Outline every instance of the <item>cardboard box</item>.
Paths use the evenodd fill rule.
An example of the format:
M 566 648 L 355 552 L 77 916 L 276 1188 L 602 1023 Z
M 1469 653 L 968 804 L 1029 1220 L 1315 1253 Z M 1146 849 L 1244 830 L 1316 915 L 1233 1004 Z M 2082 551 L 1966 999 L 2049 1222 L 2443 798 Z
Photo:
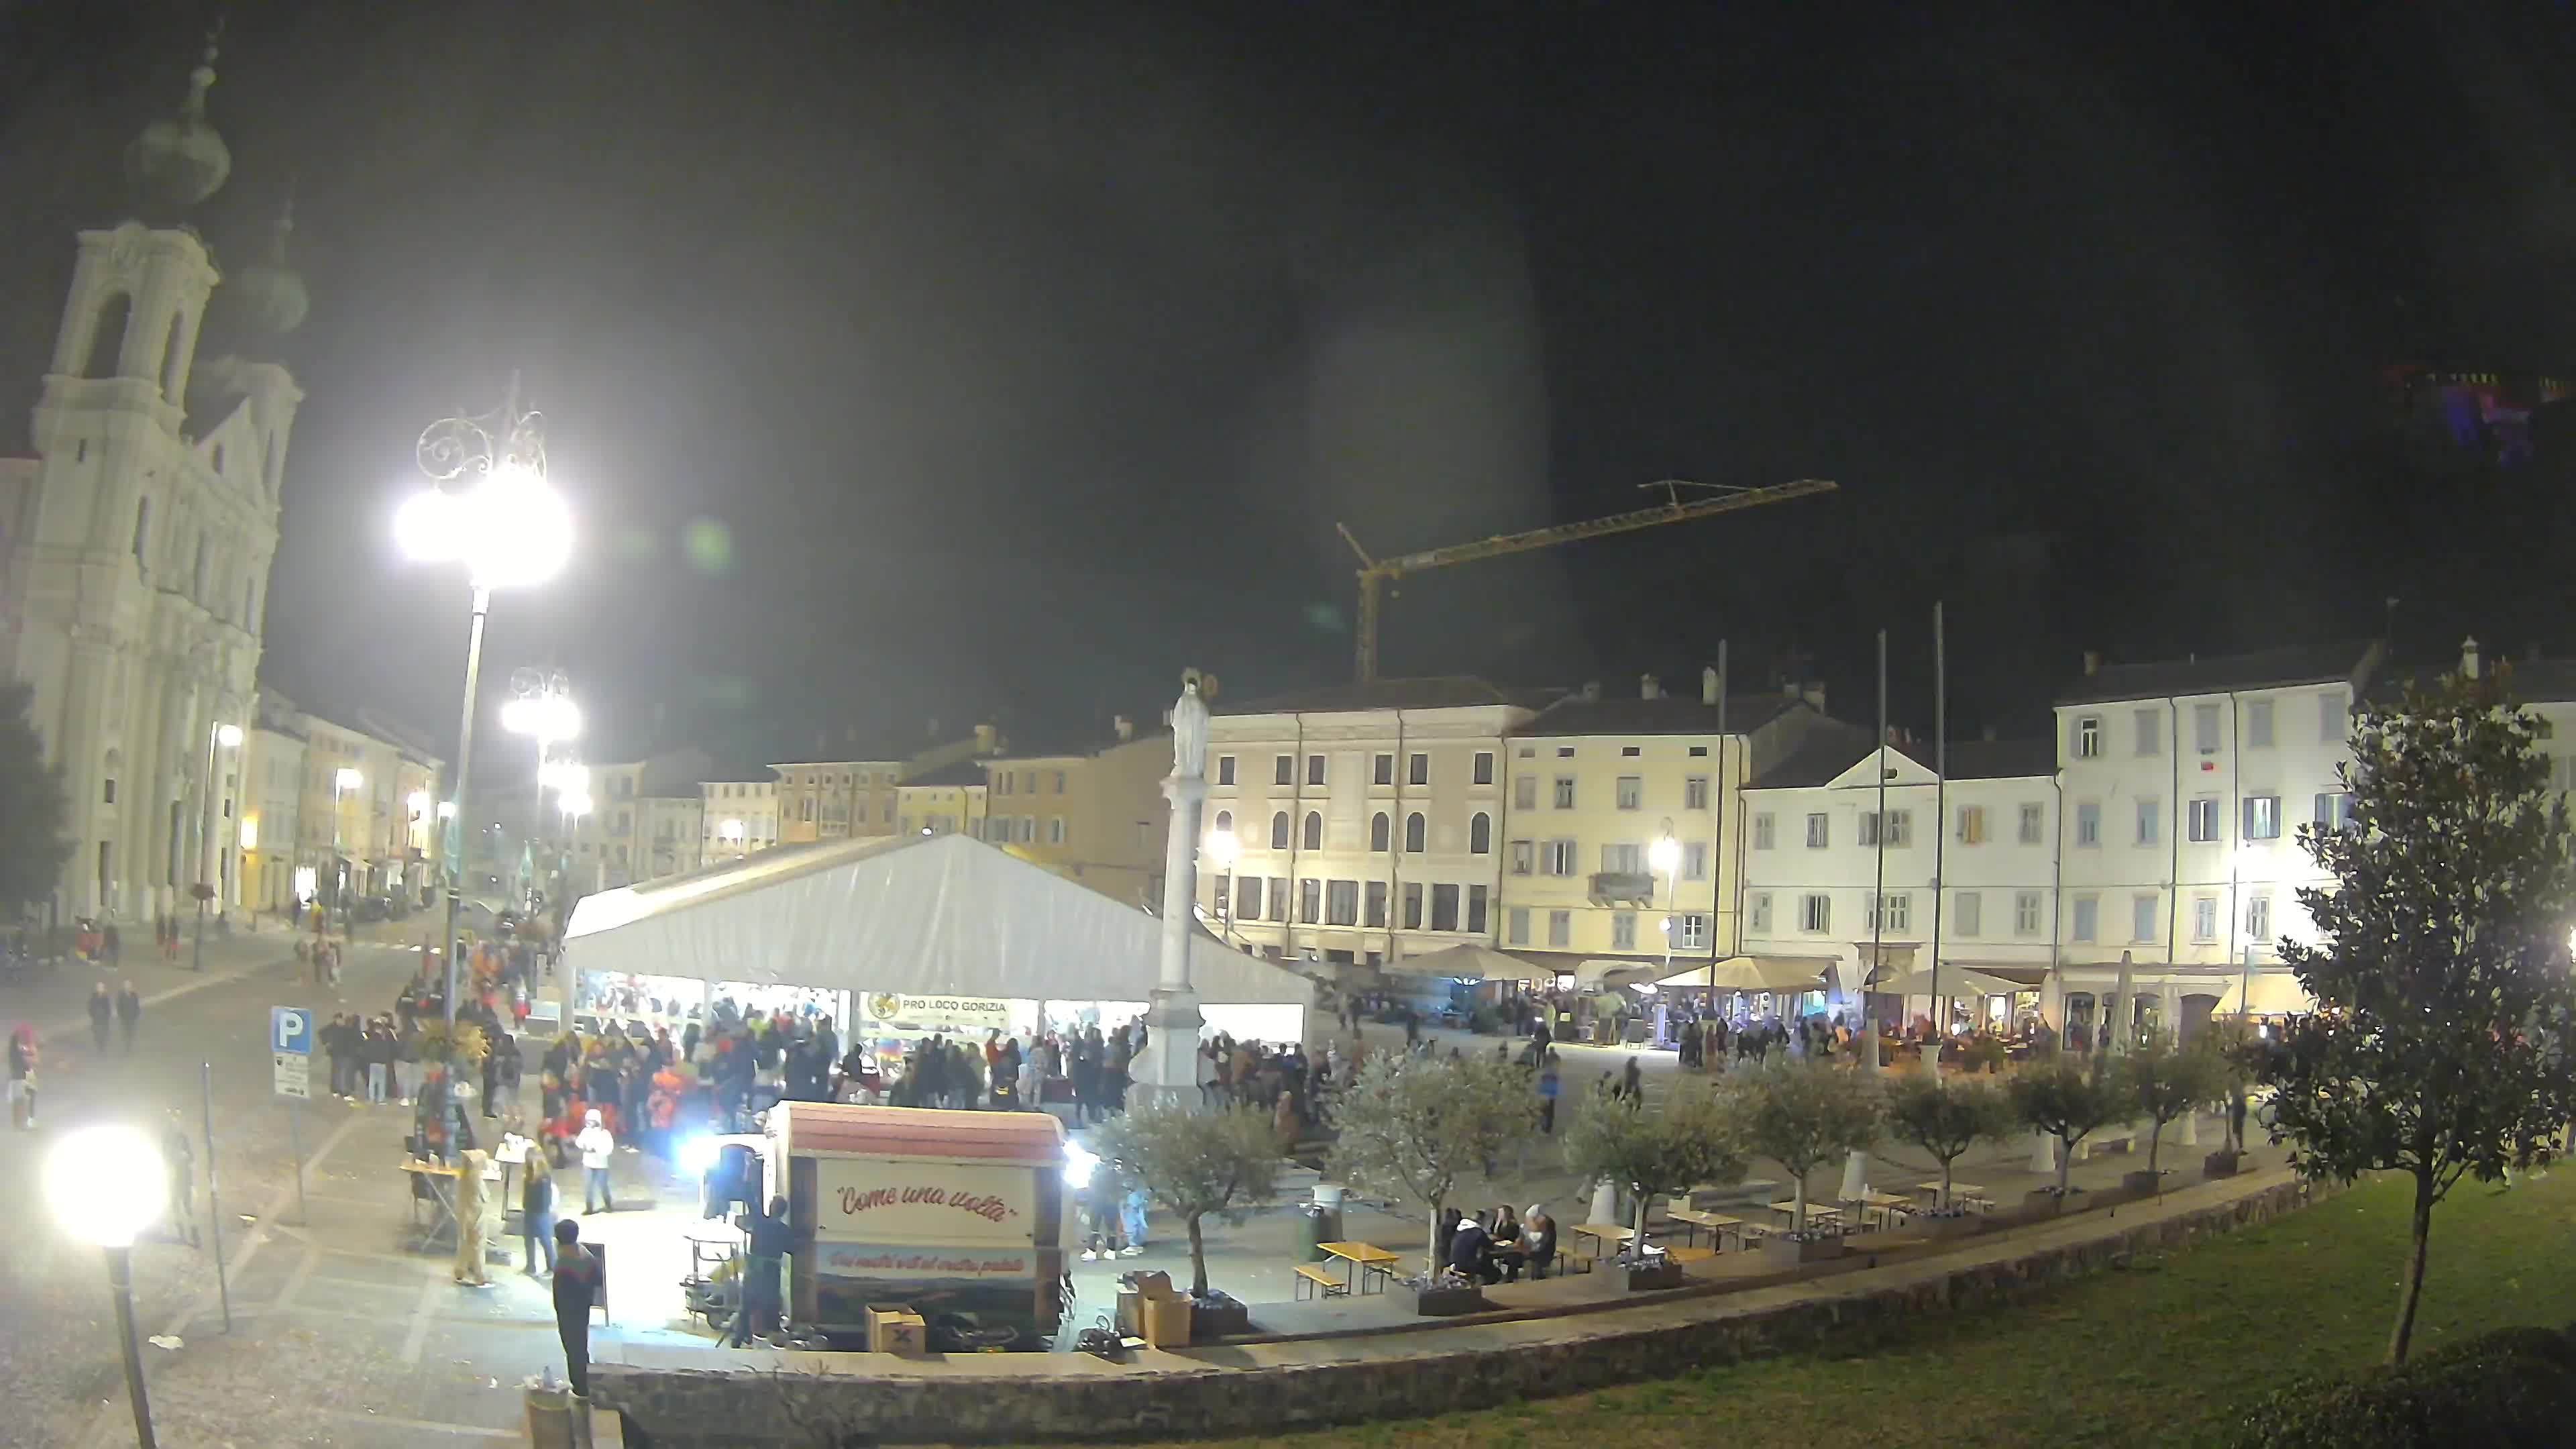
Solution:
M 1143 1305 L 1143 1336 L 1150 1347 L 1161 1348 L 1187 1347 L 1191 1340 L 1193 1303 L 1185 1297 L 1175 1298 L 1145 1298 Z
M 916 1358 L 927 1355 L 926 1324 L 922 1317 L 899 1305 L 870 1305 L 867 1312 L 869 1350 Z
M 1134 1281 L 1138 1293 L 1146 1300 L 1169 1300 L 1175 1297 L 1169 1272 L 1156 1270 L 1146 1270 L 1126 1275 Z
M 1114 1322 L 1116 1329 L 1125 1336 L 1141 1337 L 1143 1333 L 1143 1297 L 1136 1289 L 1121 1287 L 1117 1292 Z

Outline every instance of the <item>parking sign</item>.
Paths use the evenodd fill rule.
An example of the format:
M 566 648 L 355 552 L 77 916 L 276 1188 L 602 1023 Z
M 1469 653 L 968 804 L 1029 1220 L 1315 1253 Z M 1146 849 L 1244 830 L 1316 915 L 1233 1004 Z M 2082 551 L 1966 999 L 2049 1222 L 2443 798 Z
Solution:
M 309 1065 L 313 1042 L 312 1013 L 301 1008 L 272 1007 L 271 1040 L 275 1093 L 309 1100 Z

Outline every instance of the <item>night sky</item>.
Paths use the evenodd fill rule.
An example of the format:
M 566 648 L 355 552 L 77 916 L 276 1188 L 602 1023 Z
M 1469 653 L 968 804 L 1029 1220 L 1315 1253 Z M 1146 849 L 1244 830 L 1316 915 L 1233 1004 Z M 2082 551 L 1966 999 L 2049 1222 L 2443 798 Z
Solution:
M 586 526 L 573 570 L 495 611 L 486 674 L 555 661 L 606 719 L 595 758 L 659 737 L 782 759 L 827 730 L 871 754 L 997 713 L 1026 740 L 1164 704 L 1192 663 L 1242 697 L 1346 677 L 1351 561 L 1332 524 L 1390 552 L 1637 506 L 1650 480 L 1839 479 L 1840 495 L 1411 581 L 1391 604 L 1388 673 L 1475 672 L 1515 684 L 1681 678 L 1730 640 L 1739 685 L 1811 655 L 1841 712 L 1867 717 L 1872 632 L 1894 631 L 1897 716 L 1928 725 L 1930 606 L 1950 604 L 1954 729 L 2026 729 L 2087 646 L 2129 659 L 2379 631 L 2393 595 L 2402 652 L 2427 656 L 2474 628 L 2496 648 L 2567 647 L 2569 450 L 2508 471 L 2396 456 L 2378 378 L 2397 361 L 2576 373 L 2576 25 L 2560 5 L 1659 6 L 279 4 L 233 5 L 209 110 L 236 163 L 200 223 L 224 260 L 251 261 L 291 183 L 312 317 L 280 350 L 310 392 L 295 437 L 262 674 L 293 695 L 377 706 L 450 738 L 463 645 L 463 583 L 396 560 L 387 531 L 423 423 L 496 402 L 513 367 L 548 415 L 555 470 Z M 119 217 L 123 143 L 178 100 L 212 6 L 19 0 L 0 13 L 0 438 L 17 451 L 73 256 L 71 229 Z

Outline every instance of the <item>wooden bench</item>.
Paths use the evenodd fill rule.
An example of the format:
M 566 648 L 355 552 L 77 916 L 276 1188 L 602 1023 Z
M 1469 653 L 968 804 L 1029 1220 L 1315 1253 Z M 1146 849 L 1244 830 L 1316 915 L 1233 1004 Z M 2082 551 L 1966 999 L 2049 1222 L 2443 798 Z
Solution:
M 2136 1135 L 2131 1128 L 2094 1134 L 2085 1138 L 2081 1144 L 2087 1158 L 2095 1152 L 2117 1152 L 2125 1154 L 2133 1151 Z
M 1324 1297 L 1345 1296 L 1350 1292 L 1348 1285 L 1320 1267 L 1312 1264 L 1300 1264 L 1294 1269 L 1298 1281 L 1296 1297 L 1301 1301 L 1320 1295 Z

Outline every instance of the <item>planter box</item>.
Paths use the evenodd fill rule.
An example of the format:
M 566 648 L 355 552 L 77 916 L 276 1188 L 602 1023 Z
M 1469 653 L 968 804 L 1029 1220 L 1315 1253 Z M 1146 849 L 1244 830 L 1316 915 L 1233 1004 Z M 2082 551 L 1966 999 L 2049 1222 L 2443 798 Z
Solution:
M 2139 1170 L 2124 1173 L 2120 1184 L 2124 1191 L 2143 1197 L 2155 1196 L 2161 1192 L 2162 1171 Z
M 1761 1239 L 1760 1252 L 1768 1264 L 1775 1266 L 1791 1266 L 1835 1260 L 1844 1255 L 1844 1242 L 1839 1236 L 1799 1241 L 1782 1234 L 1774 1234 Z
M 1659 1254 L 1655 1261 L 1645 1266 L 1629 1266 L 1625 1269 L 1627 1289 L 1632 1292 L 1678 1288 L 1684 1285 L 1685 1280 L 1682 1263 Z
M 1225 1338 L 1249 1333 L 1251 1329 L 1248 1305 L 1228 1294 L 1213 1290 L 1208 1298 L 1193 1300 L 1192 1343 L 1211 1343 Z
M 1473 1285 L 1450 1288 L 1420 1289 L 1398 1280 L 1390 1285 L 1388 1292 L 1407 1304 L 1416 1316 L 1454 1316 L 1481 1311 L 1487 1306 L 1479 1288 Z
M 2207 1155 L 2204 1160 L 2204 1176 L 2208 1178 L 2222 1178 L 2236 1175 L 2241 1169 L 2241 1154 L 2232 1149 L 2223 1148 Z
M 2031 1217 L 2054 1216 L 2081 1206 L 2081 1189 L 2071 1189 L 2068 1195 L 2062 1198 L 2051 1189 L 2037 1189 L 2024 1194 L 2023 1207 L 2024 1214 Z
M 1969 1236 L 1980 1230 L 1984 1224 L 1982 1215 L 1972 1211 L 1952 1216 L 1932 1216 L 1916 1215 L 1907 1220 L 1906 1231 L 1917 1232 L 1934 1239 L 1947 1239 Z

